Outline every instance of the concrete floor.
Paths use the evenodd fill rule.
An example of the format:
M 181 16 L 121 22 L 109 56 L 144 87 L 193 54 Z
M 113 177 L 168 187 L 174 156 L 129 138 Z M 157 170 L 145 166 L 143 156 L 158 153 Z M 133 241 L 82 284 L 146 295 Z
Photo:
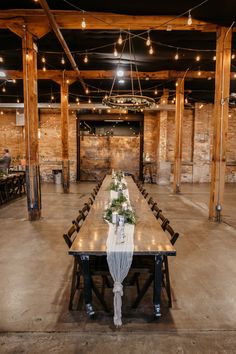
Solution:
M 163 317 L 157 322 L 152 319 L 151 291 L 148 293 L 140 308 L 132 311 L 129 307 L 129 299 L 132 294 L 132 289 L 126 289 L 124 304 L 123 328 L 116 330 L 112 324 L 112 313 L 108 314 L 104 313 L 100 305 L 94 300 L 97 316 L 95 320 L 89 320 L 83 311 L 68 312 L 67 308 L 69 295 L 72 260 L 62 236 L 87 198 L 94 184 L 89 182 L 71 185 L 71 194 L 63 195 L 61 186 L 49 184 L 42 187 L 43 209 L 43 218 L 39 221 L 30 223 L 27 218 L 25 197 L 0 208 L 0 353 L 101 353 L 105 354 L 117 352 L 124 353 L 197 353 L 235 353 L 236 341 L 236 246 L 236 185 L 226 185 L 224 209 L 225 222 L 220 224 L 208 221 L 209 184 L 183 185 L 181 195 L 173 195 L 169 187 L 146 184 L 146 188 L 161 207 L 176 231 L 181 234 L 176 244 L 177 257 L 170 258 L 170 267 L 173 295 L 173 309 L 168 309 L 163 295 Z

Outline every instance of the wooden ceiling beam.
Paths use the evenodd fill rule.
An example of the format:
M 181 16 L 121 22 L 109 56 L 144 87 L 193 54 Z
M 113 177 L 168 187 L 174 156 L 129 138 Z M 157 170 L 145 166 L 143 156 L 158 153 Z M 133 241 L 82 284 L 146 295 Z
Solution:
M 146 72 L 139 72 L 139 79 L 146 79 L 147 77 L 151 80 L 157 80 L 176 79 L 184 77 L 185 71 L 165 70 L 166 71 Z M 82 78 L 85 79 L 95 80 L 98 79 L 114 79 L 115 72 L 111 70 L 110 71 L 98 70 L 81 70 L 80 73 Z M 48 70 L 44 71 L 42 70 L 38 70 L 38 79 L 44 79 L 53 80 L 57 82 L 61 82 L 62 78 L 63 72 L 62 70 Z M 215 71 L 202 71 L 200 76 L 198 71 L 188 71 L 187 75 L 185 76 L 185 80 L 192 79 L 215 79 Z M 1 80 L 10 79 L 22 79 L 22 72 L 17 70 L 5 70 L 6 78 L 1 78 Z M 76 73 L 70 70 L 64 72 L 64 78 L 70 80 L 69 85 L 76 81 Z M 236 80 L 236 72 L 231 72 L 230 77 L 231 80 Z M 138 75 L 134 72 L 132 74 L 135 79 Z M 128 71 L 126 77 L 131 76 Z
M 56 20 L 49 7 L 46 0 L 39 0 L 40 3 L 45 13 L 52 28 L 62 47 L 74 71 L 84 90 L 85 92 L 86 90 L 86 86 L 84 81 L 82 77 L 81 76 L 80 71 L 78 67 L 64 38 L 60 30 Z
M 92 30 L 100 30 L 104 29 L 109 30 L 145 30 L 149 29 L 156 30 L 167 30 L 167 25 L 169 30 L 181 30 L 188 31 L 195 30 L 205 32 L 216 32 L 217 25 L 203 21 L 192 19 L 192 25 L 187 25 L 187 17 L 183 17 L 175 18 L 175 16 L 159 16 L 155 15 L 147 16 L 138 16 L 98 12 L 85 12 L 85 13 L 77 11 L 51 10 L 51 13 L 54 17 L 60 29 L 81 29 L 81 22 L 84 17 L 87 25 L 85 29 Z M 13 23 L 17 23 L 23 20 L 29 24 L 33 24 L 38 27 L 38 30 L 46 25 L 48 28 L 48 20 L 42 9 L 24 10 L 19 10 L 5 10 L 0 13 L 0 28 L 8 28 Z

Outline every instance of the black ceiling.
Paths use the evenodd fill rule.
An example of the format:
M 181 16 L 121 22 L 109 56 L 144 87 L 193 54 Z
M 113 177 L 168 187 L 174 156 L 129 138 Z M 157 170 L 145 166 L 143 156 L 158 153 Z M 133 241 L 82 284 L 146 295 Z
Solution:
M 152 31 L 150 33 L 154 51 L 153 55 L 148 54 L 148 49 L 145 43 L 147 32 L 141 31 L 131 31 L 133 50 L 136 58 L 131 61 L 137 65 L 138 71 L 144 71 L 148 72 L 164 70 L 174 70 L 215 71 L 215 63 L 213 56 L 215 55 L 216 37 L 215 33 L 194 31 Z M 117 41 L 120 31 L 90 30 L 62 30 L 63 35 L 69 47 L 80 70 L 114 70 L 119 64 L 125 69 L 130 69 L 130 59 L 128 41 L 124 49 L 124 54 L 119 58 L 122 46 L 117 45 L 118 57 L 113 56 L 114 45 Z M 165 15 L 178 16 L 200 4 L 202 1 L 176 1 L 161 2 L 154 0 L 117 1 L 113 0 L 103 1 L 47 0 L 50 9 L 75 10 L 118 13 L 133 15 Z M 236 17 L 236 0 L 226 0 L 218 2 L 209 0 L 190 12 L 193 18 L 210 22 L 220 25 L 230 26 Z M 72 70 L 70 64 L 65 57 L 66 64 L 62 66 L 61 61 L 63 51 L 54 33 L 50 32 L 38 41 L 38 68 L 42 69 L 43 65 L 41 61 L 42 56 L 46 56 L 46 69 Z M 0 29 L 0 55 L 5 60 L 0 65 L 0 69 L 22 70 L 21 39 L 9 30 Z M 214 80 L 200 79 L 186 81 L 185 88 L 187 97 L 193 101 L 212 101 L 214 97 Z M 22 81 L 18 79 L 15 83 L 0 80 L 0 102 L 16 102 L 17 97 L 23 100 Z M 169 88 L 171 95 L 174 95 L 175 87 L 175 80 L 150 80 L 141 81 L 144 94 L 157 98 L 161 95 L 163 88 Z M 58 103 L 60 98 L 59 85 L 49 80 L 38 80 L 39 102 L 49 102 L 52 93 Z M 84 80 L 90 89 L 90 96 L 92 101 L 101 101 L 101 97 L 110 90 L 113 80 Z M 33 0 L 23 1 L 13 1 L 1 0 L 0 5 L 1 12 L 7 9 L 37 9 L 41 8 L 39 3 Z M 80 82 L 70 85 L 70 101 L 74 102 L 78 96 L 82 102 L 88 99 L 81 87 Z M 126 83 L 122 85 L 115 84 L 115 89 L 122 90 L 129 89 L 129 81 L 126 77 Z M 234 33 L 232 45 L 233 51 L 236 55 L 236 33 Z M 231 80 L 231 91 L 236 92 L 236 80 Z M 233 58 L 231 70 L 236 72 L 236 59 Z M 86 65 L 83 60 L 87 52 L 89 61 Z M 128 30 L 122 32 L 122 38 L 128 37 Z M 175 61 L 174 57 L 178 50 L 179 59 Z M 197 54 L 201 57 L 200 62 L 196 61 Z M 154 94 L 155 90 L 158 90 L 158 95 Z M 2 92 L 4 86 L 6 91 Z

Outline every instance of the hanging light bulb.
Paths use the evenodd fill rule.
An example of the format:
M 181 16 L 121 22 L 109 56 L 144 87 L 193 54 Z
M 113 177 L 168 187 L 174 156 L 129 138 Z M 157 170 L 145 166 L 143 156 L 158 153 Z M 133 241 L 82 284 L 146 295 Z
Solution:
M 81 28 L 84 29 L 86 28 L 86 22 L 84 17 L 81 22 Z
M 176 82 L 175 84 L 176 88 L 178 86 L 178 82 Z
M 61 59 L 61 64 L 64 65 L 65 64 L 65 60 L 63 55 Z
M 185 104 L 188 104 L 188 98 L 186 96 L 185 100 Z
M 87 54 L 86 54 L 83 60 L 85 62 L 83 63 L 88 63 L 88 58 Z
M 188 25 L 192 25 L 192 21 L 191 12 L 189 9 L 189 13 L 187 23 Z
M 2 89 L 2 92 L 6 92 L 6 88 L 4 86 Z
M 158 94 L 158 90 L 156 89 L 155 88 L 154 95 L 157 95 Z
M 198 74 L 198 76 L 201 76 L 201 71 L 199 69 Z
M 86 87 L 85 93 L 88 94 L 89 93 L 89 89 L 87 88 Z
M 51 96 L 51 100 L 54 100 L 54 96 L 52 94 Z
M 91 104 L 91 99 L 89 97 L 88 103 Z
M 79 102 L 79 98 L 77 96 L 76 101 L 77 102 Z
M 150 45 L 149 53 L 151 56 L 154 52 L 152 45 L 151 47 Z
M 216 55 L 213 56 L 213 61 L 216 61 Z
M 178 60 L 179 58 L 178 49 L 177 51 L 174 58 L 176 59 L 174 60 Z
M 14 79 L 11 81 L 14 83 L 16 83 L 16 80 Z
M 18 97 L 17 99 L 17 103 L 20 103 L 20 101 Z
M 114 46 L 114 52 L 113 53 L 116 58 L 118 55 L 118 54 L 115 44 Z
M 2 56 L 0 56 L 0 62 L 3 63 L 3 61 L 4 61 Z
M 45 57 L 43 56 L 41 59 L 41 60 L 44 64 L 46 61 Z
M 200 61 L 200 56 L 198 54 L 196 57 L 196 61 Z
M 120 46 L 123 42 L 123 41 L 121 33 L 121 31 L 117 42 Z
M 44 65 L 42 69 L 44 71 L 46 71 L 46 66 Z
M 146 45 L 149 46 L 151 45 L 151 41 L 150 36 L 148 31 L 148 36 L 146 41 Z
M 232 54 L 231 58 L 234 59 L 235 59 L 235 54 Z

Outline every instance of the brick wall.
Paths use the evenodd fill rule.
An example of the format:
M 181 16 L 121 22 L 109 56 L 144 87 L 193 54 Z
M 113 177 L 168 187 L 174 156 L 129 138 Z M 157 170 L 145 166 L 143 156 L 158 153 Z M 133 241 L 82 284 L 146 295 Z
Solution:
M 213 104 L 204 104 L 203 108 L 199 102 L 192 110 L 185 110 L 183 124 L 183 146 L 182 153 L 183 157 L 182 172 L 182 182 L 210 182 L 210 170 L 212 143 L 212 118 Z M 175 125 L 174 127 L 175 114 L 172 110 L 167 112 L 146 112 L 144 118 L 144 154 L 148 153 L 150 157 L 153 161 L 154 165 L 164 169 L 168 164 L 173 165 L 174 153 Z M 60 110 L 48 109 L 44 109 L 40 111 L 40 125 L 39 154 L 41 175 L 44 181 L 53 181 L 52 169 L 61 169 L 61 123 Z M 13 160 L 13 164 L 17 165 L 20 158 L 24 158 L 24 127 L 16 127 L 16 110 L 4 109 L 0 111 L 0 153 L 5 146 L 10 149 Z M 225 180 L 228 182 L 236 182 L 236 109 L 229 109 L 229 126 L 227 148 L 227 161 L 226 176 Z M 76 179 L 76 118 L 75 113 L 70 112 L 69 119 L 69 147 L 70 169 L 70 178 L 72 182 Z M 139 149 L 138 144 L 133 144 L 133 149 Z M 172 180 L 171 172 L 168 180 Z M 160 165 L 160 160 L 164 165 Z
M 20 159 L 24 157 L 24 127 L 20 127 L 16 126 L 16 110 L 9 110 L 3 109 L 5 110 L 0 110 L 0 157 L 4 148 L 9 148 L 12 159 L 12 165 L 19 165 Z

